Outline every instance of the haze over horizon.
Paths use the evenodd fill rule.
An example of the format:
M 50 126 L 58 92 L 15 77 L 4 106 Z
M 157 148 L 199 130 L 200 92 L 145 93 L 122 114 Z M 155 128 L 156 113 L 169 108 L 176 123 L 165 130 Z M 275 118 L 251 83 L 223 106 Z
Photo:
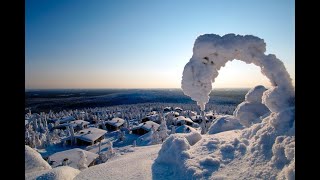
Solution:
M 194 41 L 200 34 L 213 33 L 221 35 L 232 33 L 244 35 L 249 34 L 260 37 L 265 40 L 267 47 L 267 54 L 274 54 L 283 62 L 295 85 L 295 42 L 294 1 L 290 0 L 278 1 L 274 0 L 256 1 L 252 0 L 236 1 L 224 1 L 220 0 L 212 1 L 203 0 L 199 1 L 184 1 L 180 0 L 172 1 L 146 1 L 142 0 L 132 1 L 125 0 L 119 1 L 108 1 L 98 0 L 90 2 L 83 0 L 54 1 L 26 0 L 25 29 L 25 89 L 139 89 L 162 88 L 180 88 L 184 64 L 191 58 Z M 256 85 L 270 86 L 269 80 L 261 74 L 259 67 L 236 60 L 228 63 L 222 68 L 213 86 L 215 88 L 251 88 Z

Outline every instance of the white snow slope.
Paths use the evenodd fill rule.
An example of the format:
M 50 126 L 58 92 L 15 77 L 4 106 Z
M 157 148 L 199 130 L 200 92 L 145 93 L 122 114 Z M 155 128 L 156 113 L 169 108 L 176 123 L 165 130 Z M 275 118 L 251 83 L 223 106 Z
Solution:
M 49 170 L 45 170 L 39 171 L 34 172 L 25 174 L 25 180 L 65 180 L 73 180 L 76 175 L 80 173 L 81 172 L 77 169 L 67 166 L 61 166 Z
M 104 180 L 110 179 L 114 180 L 133 179 L 139 180 L 148 179 L 153 179 L 152 170 L 152 165 L 155 159 L 157 158 L 159 149 L 160 149 L 161 145 L 151 145 L 153 146 L 141 147 L 134 147 L 135 152 L 129 153 L 118 157 L 99 165 L 93 166 L 83 171 L 74 178 L 78 180 L 87 179 L 106 179 Z
M 26 145 L 25 146 L 25 173 L 27 173 L 44 170 L 49 170 L 53 168 L 41 157 L 41 156 L 37 151 Z

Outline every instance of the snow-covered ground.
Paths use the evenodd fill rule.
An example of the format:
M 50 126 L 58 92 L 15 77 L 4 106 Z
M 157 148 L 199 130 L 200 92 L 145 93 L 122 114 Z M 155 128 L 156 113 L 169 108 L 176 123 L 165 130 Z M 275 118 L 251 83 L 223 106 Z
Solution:
M 77 179 L 113 179 L 117 180 L 124 179 L 134 179 L 138 180 L 143 179 L 189 179 L 185 175 L 180 173 L 176 170 L 178 166 L 155 162 L 155 160 L 158 156 L 158 153 L 162 145 L 158 144 L 159 145 L 154 145 L 139 147 L 132 148 L 133 152 L 127 153 L 121 156 L 119 156 L 103 164 L 97 165 L 89 168 L 83 171 L 74 178 Z M 213 143 L 209 145 L 204 149 L 203 142 L 213 142 L 216 140 L 220 142 L 227 142 L 239 137 L 242 131 L 238 130 L 234 130 L 232 131 L 228 131 L 212 135 L 206 135 L 202 136 L 202 142 L 197 143 L 193 146 L 196 147 L 190 151 L 191 157 L 195 162 L 202 162 L 201 166 L 212 167 L 212 172 L 216 167 L 212 165 L 211 159 L 208 155 L 212 150 Z M 222 153 L 220 151 L 216 151 L 216 154 Z M 207 168 L 205 172 L 209 172 Z
M 150 145 L 152 146 L 141 147 L 137 147 L 133 148 L 134 151 L 110 160 L 105 163 L 91 167 L 83 171 L 75 177 L 76 180 L 85 179 L 110 179 L 114 180 L 133 179 L 139 180 L 146 179 L 153 179 L 152 165 L 157 157 L 159 149 L 160 149 L 161 145 Z

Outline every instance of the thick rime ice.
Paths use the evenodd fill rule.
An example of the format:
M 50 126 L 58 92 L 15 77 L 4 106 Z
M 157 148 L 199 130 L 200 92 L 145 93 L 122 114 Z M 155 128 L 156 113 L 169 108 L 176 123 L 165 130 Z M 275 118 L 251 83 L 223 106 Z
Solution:
M 197 102 L 203 112 L 205 105 L 209 99 L 209 94 L 212 89 L 212 84 L 217 76 L 219 69 L 229 61 L 236 59 L 249 63 L 253 63 L 261 68 L 261 72 L 270 80 L 272 87 L 267 90 L 262 86 L 258 86 L 250 90 L 247 94 L 244 102 L 239 105 L 235 111 L 233 116 L 219 118 L 213 122 L 208 134 L 202 135 L 200 140 L 193 145 L 189 144 L 187 139 L 180 135 L 171 135 L 164 143 L 160 151 L 156 162 L 178 167 L 175 173 L 190 179 L 295 179 L 295 94 L 291 79 L 282 62 L 273 55 L 265 55 L 266 45 L 264 41 L 257 37 L 248 35 L 244 36 L 229 34 L 222 36 L 211 34 L 206 34 L 198 37 L 195 42 L 193 50 L 193 55 L 189 62 L 185 66 L 182 79 L 182 85 L 183 92 Z M 249 127 L 244 129 L 228 131 L 239 126 Z M 223 119 L 230 119 L 230 121 L 223 121 Z
M 264 86 L 259 85 L 249 90 L 245 97 L 245 101 L 239 104 L 235 110 L 234 112 L 234 116 L 239 119 L 241 124 L 247 127 L 249 127 L 253 124 L 259 123 L 263 119 L 259 118 L 264 116 L 269 115 L 270 112 L 268 108 L 263 104 L 262 103 L 262 98 L 263 92 L 267 90 Z
M 48 170 L 53 168 L 43 159 L 39 153 L 30 147 L 26 145 L 25 146 L 25 173 L 36 172 L 34 171 Z
M 266 50 L 266 45 L 263 39 L 250 35 L 240 36 L 242 35 L 228 34 L 221 37 L 221 36 L 214 34 L 205 34 L 198 37 L 195 42 L 193 50 L 193 55 L 184 68 L 181 86 L 184 93 L 192 98 L 200 106 L 201 110 L 205 110 L 205 105 L 209 100 L 209 94 L 212 89 L 212 84 L 219 73 L 218 72 L 227 62 L 236 59 L 249 63 L 253 63 L 261 68 L 261 72 L 269 79 L 273 87 L 264 93 L 262 100 L 265 105 L 273 112 L 278 111 L 280 107 L 290 107 L 294 102 L 294 89 L 291 82 L 291 79 L 283 63 L 274 55 L 270 54 L 268 55 L 264 54 Z

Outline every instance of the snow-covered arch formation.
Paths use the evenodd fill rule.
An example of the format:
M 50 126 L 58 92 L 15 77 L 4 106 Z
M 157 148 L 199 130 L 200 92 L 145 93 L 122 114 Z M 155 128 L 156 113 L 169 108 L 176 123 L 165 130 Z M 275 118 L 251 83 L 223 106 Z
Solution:
M 212 89 L 212 84 L 219 73 L 218 72 L 227 62 L 235 59 L 240 60 L 246 63 L 252 63 L 260 67 L 262 72 L 270 81 L 273 87 L 264 92 L 262 99 L 262 102 L 269 108 L 271 112 L 279 112 L 294 105 L 295 94 L 291 79 L 283 63 L 272 54 L 264 54 L 266 50 L 266 44 L 263 39 L 250 35 L 241 36 L 243 35 L 227 34 L 221 37 L 221 36 L 214 34 L 205 34 L 198 37 L 195 42 L 193 50 L 193 55 L 190 60 L 185 66 L 183 73 L 182 82 L 181 86 L 184 94 L 190 96 L 200 106 L 201 110 L 205 110 L 205 105 L 209 100 L 209 95 Z

